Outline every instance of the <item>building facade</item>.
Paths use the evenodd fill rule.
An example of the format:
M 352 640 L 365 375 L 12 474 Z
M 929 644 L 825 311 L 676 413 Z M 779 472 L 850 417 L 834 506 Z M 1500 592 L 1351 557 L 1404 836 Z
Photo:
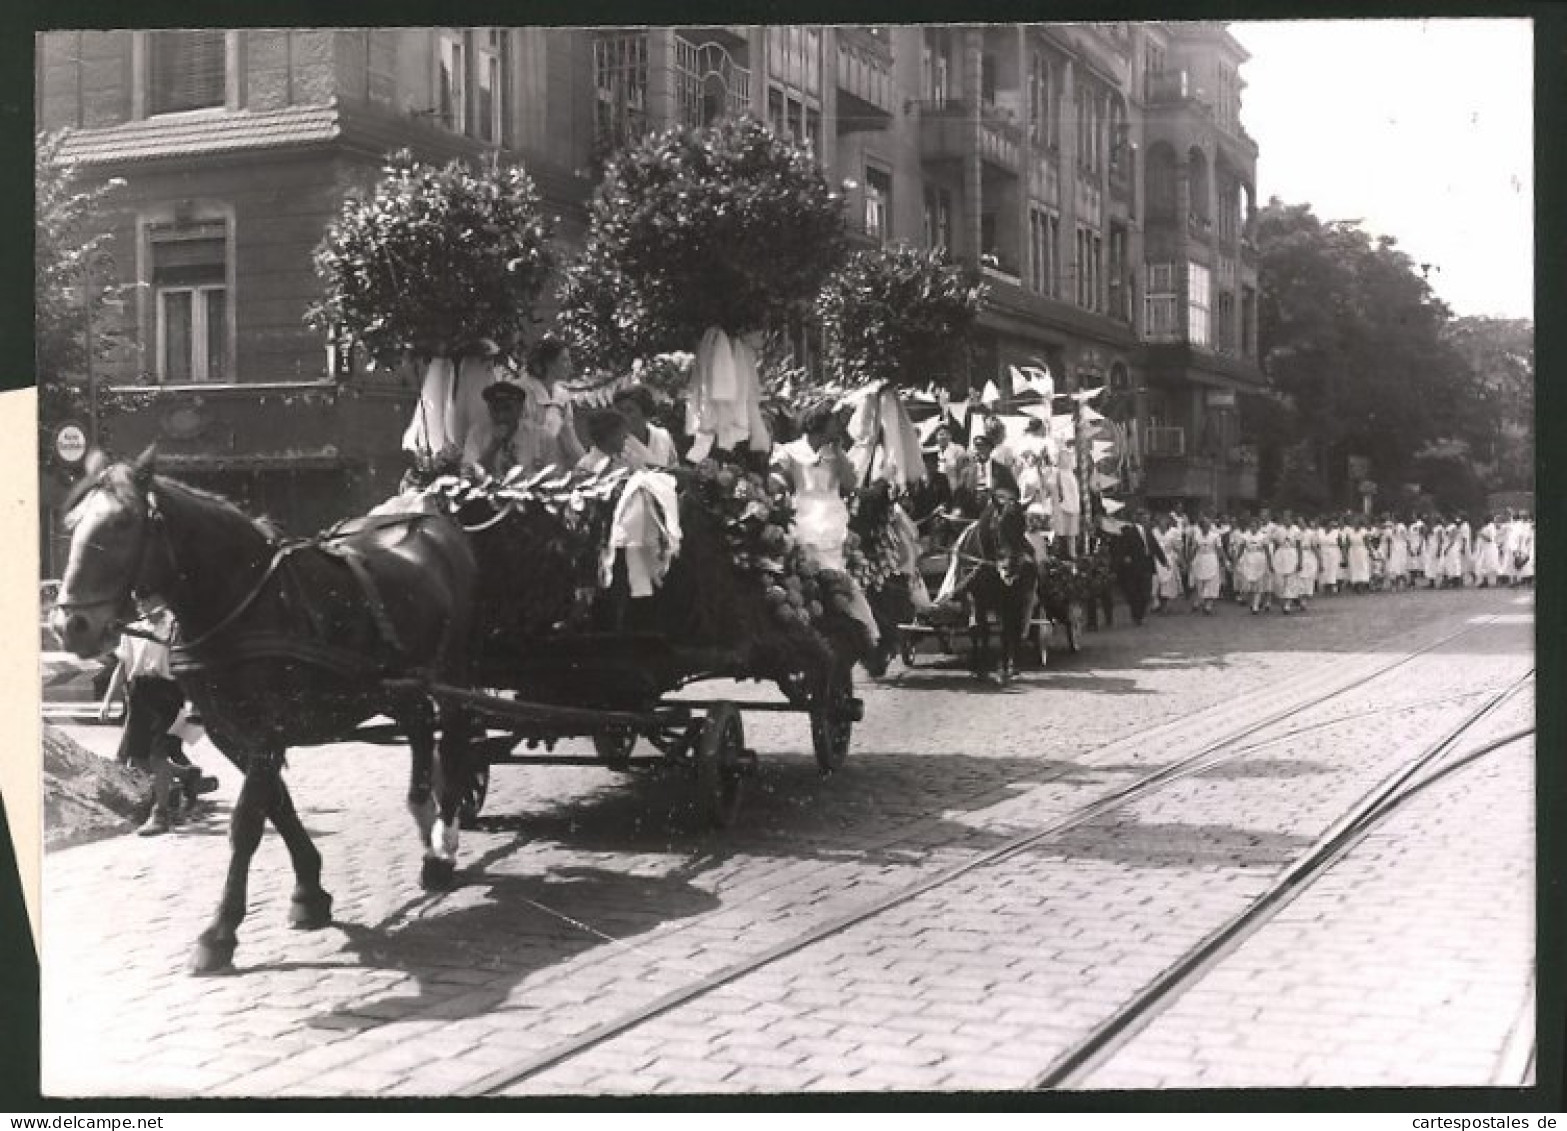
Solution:
M 38 127 L 74 131 L 67 152 L 92 176 L 121 178 L 111 222 L 126 296 L 117 314 L 125 347 L 92 376 L 99 385 L 142 389 L 137 409 L 107 423 L 122 452 L 156 439 L 170 466 L 304 532 L 387 496 L 403 469 L 398 446 L 412 396 L 411 375 L 349 373 L 303 317 L 320 292 L 310 255 L 348 190 L 373 183 L 385 153 L 403 147 L 430 161 L 498 152 L 530 169 L 568 247 L 581 239 L 595 171 L 608 153 L 650 130 L 750 112 L 812 147 L 831 177 L 849 182 L 849 221 L 859 243 L 940 244 L 983 272 L 990 287 L 974 379 L 1005 381 L 1010 365 L 1044 360 L 1064 388 L 1108 384 L 1102 410 L 1124 426 L 1130 491 L 1154 502 L 1239 508 L 1256 499 L 1255 469 L 1237 432 L 1236 398 L 1262 390 L 1256 359 L 1256 258 L 1250 241 L 1257 149 L 1239 125 L 1242 50 L 1221 24 L 1113 24 L 983 26 L 719 26 L 633 29 L 417 28 L 57 31 L 37 38 Z

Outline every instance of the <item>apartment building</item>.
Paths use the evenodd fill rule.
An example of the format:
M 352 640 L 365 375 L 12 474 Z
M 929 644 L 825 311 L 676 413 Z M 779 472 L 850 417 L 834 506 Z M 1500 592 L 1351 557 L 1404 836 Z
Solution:
M 1256 497 L 1256 475 L 1237 427 L 1237 399 L 1263 387 L 1256 361 L 1256 258 L 1250 241 L 1257 149 L 1238 122 L 1245 53 L 1219 23 L 959 26 L 716 26 L 665 28 L 413 28 L 57 31 L 37 37 L 38 126 L 74 129 L 69 151 L 93 176 L 122 178 L 113 221 L 125 299 L 116 316 L 129 346 L 93 375 L 102 385 L 146 387 L 149 404 L 111 423 L 122 451 L 156 439 L 172 466 L 303 532 L 386 496 L 402 471 L 398 445 L 413 391 L 408 375 L 360 374 L 303 319 L 319 292 L 310 255 L 347 190 L 373 181 L 385 153 L 402 147 L 432 161 L 496 151 L 526 163 L 568 244 L 580 239 L 595 172 L 606 155 L 649 130 L 750 112 L 812 147 L 831 176 L 851 183 L 848 219 L 859 243 L 941 244 L 982 271 L 990 286 L 974 373 L 976 387 L 1021 362 L 1044 360 L 1063 387 L 1110 386 L 1099 408 L 1123 427 L 1130 490 L 1152 502 L 1242 508 Z M 809 359 L 815 340 L 802 328 L 796 348 Z

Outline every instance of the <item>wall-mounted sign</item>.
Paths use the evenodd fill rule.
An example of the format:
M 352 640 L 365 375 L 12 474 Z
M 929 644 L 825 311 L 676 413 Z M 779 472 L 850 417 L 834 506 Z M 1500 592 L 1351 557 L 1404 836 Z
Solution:
M 1211 408 L 1235 408 L 1237 401 L 1236 394 L 1233 390 L 1209 389 L 1206 393 L 1206 405 Z
M 55 451 L 60 460 L 68 464 L 76 464 L 83 460 L 88 450 L 88 438 L 84 429 L 77 423 L 67 423 L 58 429 L 54 439 Z

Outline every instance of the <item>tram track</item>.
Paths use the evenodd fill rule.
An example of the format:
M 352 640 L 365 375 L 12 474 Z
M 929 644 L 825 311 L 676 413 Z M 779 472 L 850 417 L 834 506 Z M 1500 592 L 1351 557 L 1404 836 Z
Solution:
M 1367 793 L 1246 908 L 1214 930 L 1070 1050 L 1061 1055 L 1033 1081 L 1032 1090 L 1062 1089 L 1084 1079 L 1245 941 L 1262 928 L 1314 880 L 1345 855 L 1378 824 L 1419 793 L 1484 756 L 1533 735 L 1533 726 L 1517 729 L 1450 758 L 1445 764 L 1433 765 L 1452 752 L 1458 740 L 1493 714 L 1534 679 L 1534 669 L 1496 694 Z
M 1372 714 L 1412 710 L 1470 699 L 1477 693 L 1444 696 L 1372 711 L 1362 711 L 1319 721 L 1244 746 L 1245 741 L 1331 701 L 1353 693 L 1461 637 L 1499 623 L 1495 616 L 1481 619 L 1367 671 L 1360 671 L 1230 728 L 1198 749 L 1043 825 L 1014 836 L 988 850 L 824 920 L 769 947 L 702 976 L 525 1059 L 472 1081 L 460 1094 L 475 1096 L 498 1095 L 759 971 L 974 872 L 1001 863 L 1151 795 L 1175 783 L 1302 734 L 1342 725 Z M 1118 1034 L 1128 1029 L 1130 1021 L 1110 1031 L 1113 1016 L 1088 1037 L 1095 1047 L 1084 1053 L 1068 1051 L 1035 1084 L 1047 1088 L 1058 1073 L 1079 1072 L 1100 1049 L 1109 1049 Z M 1531 678 L 1532 674 L 1499 692 L 1417 760 L 1414 772 L 1451 748 L 1457 738 L 1493 712 Z M 1335 844 L 1343 844 L 1381 818 L 1357 807 L 1330 830 Z M 1090 753 L 1087 757 L 1122 744 L 1118 740 Z M 1401 775 L 1395 785 L 1408 785 L 1410 774 Z M 1299 872 L 1298 861 L 1281 879 Z M 1424 789 L 1424 778 L 1409 789 Z

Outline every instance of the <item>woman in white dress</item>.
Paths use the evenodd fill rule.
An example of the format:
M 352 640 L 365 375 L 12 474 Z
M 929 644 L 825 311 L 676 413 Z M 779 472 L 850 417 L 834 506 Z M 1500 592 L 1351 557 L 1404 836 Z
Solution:
M 1204 615 L 1212 615 L 1215 600 L 1219 598 L 1222 578 L 1221 558 L 1222 548 L 1222 536 L 1205 515 L 1201 515 L 1190 537 L 1191 549 L 1190 579 L 1192 587 L 1192 606 L 1194 613 L 1199 607 Z
M 1328 520 L 1318 526 L 1318 553 L 1319 567 L 1318 584 L 1322 592 L 1336 596 L 1343 571 L 1342 549 L 1340 545 L 1341 532 L 1336 521 Z
M 1362 520 L 1353 520 L 1347 527 L 1344 537 L 1348 567 L 1348 582 L 1354 591 L 1361 594 L 1368 592 L 1372 576 L 1371 558 L 1368 546 L 1368 532 Z
M 1498 526 L 1494 518 L 1481 527 L 1476 537 L 1476 550 L 1474 564 L 1474 571 L 1478 587 L 1485 588 L 1496 587 L 1501 569 Z
M 1447 529 L 1447 538 L 1443 552 L 1443 575 L 1445 587 L 1462 588 L 1468 567 L 1469 549 L 1469 530 L 1467 522 L 1451 523 Z
M 1275 529 L 1272 559 L 1276 593 L 1281 603 L 1281 610 L 1284 615 L 1290 615 L 1298 604 L 1301 591 L 1300 564 L 1301 552 L 1300 545 L 1301 535 L 1300 528 L 1286 518 L 1286 522 L 1278 525 Z
M 1441 517 L 1437 514 L 1426 532 L 1423 551 L 1424 574 L 1428 588 L 1436 589 L 1442 583 L 1442 564 L 1446 533 L 1446 529 Z
M 1519 584 L 1530 586 L 1534 585 L 1535 569 L 1535 525 L 1526 515 L 1521 515 L 1519 519 L 1520 529 L 1515 542 L 1514 560 Z
M 1320 528 L 1314 519 L 1302 523 L 1300 571 L 1301 585 L 1300 605 L 1304 609 L 1311 598 L 1315 596 L 1317 582 L 1321 572 L 1320 550 L 1322 538 Z
M 825 403 L 807 411 L 801 423 L 802 437 L 774 449 L 772 456 L 773 474 L 785 480 L 793 493 L 795 539 L 807 559 L 819 569 L 841 572 L 848 581 L 851 606 L 846 612 L 865 627 L 872 648 L 880 638 L 870 606 L 846 569 L 845 548 L 847 542 L 849 513 L 842 494 L 855 485 L 854 469 L 842 447 L 843 422 Z
M 1237 571 L 1240 591 L 1243 597 L 1250 597 L 1252 614 L 1260 613 L 1271 601 L 1270 546 L 1268 540 L 1261 532 L 1257 522 L 1254 518 L 1247 523 L 1245 531 L 1241 536 L 1241 554 Z
M 1157 537 L 1168 564 L 1156 566 L 1158 603 L 1155 611 L 1163 612 L 1166 605 L 1179 600 L 1183 594 L 1182 572 L 1183 566 L 1182 538 L 1180 529 L 1167 516 L 1160 519 Z
M 1389 587 L 1395 590 L 1403 589 L 1408 584 L 1409 562 L 1408 528 L 1401 522 L 1391 522 L 1386 529 L 1387 542 L 1388 546 L 1386 572 Z

